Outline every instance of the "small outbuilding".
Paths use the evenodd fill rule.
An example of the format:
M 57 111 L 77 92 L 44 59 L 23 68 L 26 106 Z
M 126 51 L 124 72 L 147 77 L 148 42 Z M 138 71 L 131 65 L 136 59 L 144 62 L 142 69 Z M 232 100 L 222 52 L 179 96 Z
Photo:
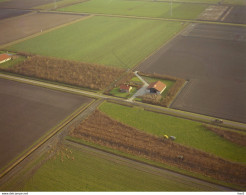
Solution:
M 131 86 L 126 84 L 122 84 L 121 86 L 120 84 L 120 92 L 122 92 L 127 93 L 125 92 L 129 93 L 132 89 L 132 87 Z
M 5 62 L 11 60 L 11 56 L 7 54 L 3 53 L 5 54 L 0 54 L 0 64 Z
M 160 81 L 155 81 L 157 82 L 150 83 L 150 84 L 147 89 L 147 91 L 148 89 L 150 93 L 162 94 L 161 93 L 166 89 L 166 85 Z

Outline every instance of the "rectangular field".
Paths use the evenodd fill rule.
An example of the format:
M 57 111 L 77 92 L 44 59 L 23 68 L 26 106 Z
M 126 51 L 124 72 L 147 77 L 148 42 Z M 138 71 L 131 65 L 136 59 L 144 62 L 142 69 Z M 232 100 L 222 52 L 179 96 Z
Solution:
M 40 87 L 20 83 L 4 79 L 0 79 L 0 106 L 1 110 L 0 115 L 0 152 L 1 156 L 0 161 L 0 169 L 1 169 L 20 154 L 51 129 L 63 120 L 80 106 L 90 102 L 90 98 L 80 96 L 52 90 Z
M 91 0 L 89 1 L 59 9 L 61 11 L 65 11 L 83 13 L 94 13 L 105 14 L 122 15 L 141 16 L 150 17 L 171 18 L 194 19 L 207 7 L 207 5 L 199 4 L 193 4 L 173 3 L 172 8 L 169 2 L 162 2 L 140 1 L 135 1 L 113 0 L 103 0 L 105 1 L 97 0 Z
M 0 21 L 0 25 L 5 27 L 4 28 L 0 28 L 0 36 L 4 38 L 0 38 L 0 45 L 2 45 L 32 35 L 51 28 L 57 26 L 73 21 L 82 17 L 82 16 L 71 15 L 67 14 L 63 14 L 41 13 L 32 13 L 34 14 L 29 14 L 18 17 L 10 18 L 12 19 L 4 20 Z
M 96 16 L 91 18 L 90 18 L 50 32 L 44 34 L 34 38 L 19 43 L 8 48 L 10 50 L 23 51 L 48 56 L 72 60 L 82 61 L 88 63 L 93 63 L 119 67 L 124 68 L 131 68 L 137 64 L 153 52 L 183 28 L 182 24 L 178 22 L 173 22 L 149 20 Z
M 72 146 L 66 145 L 56 152 L 56 154 L 37 170 L 24 185 L 24 187 L 17 190 L 30 191 L 200 191 L 215 191 L 220 189 L 204 184 L 200 184 L 193 181 L 189 181 L 189 178 L 174 176 L 164 170 L 145 165 L 131 160 L 122 158 L 118 156 L 73 144 Z M 13 190 L 13 187 L 5 190 Z
M 189 80 L 188 84 L 180 94 L 172 106 L 173 108 L 207 115 L 240 122 L 246 122 L 246 106 L 245 102 L 246 96 L 246 74 L 245 63 L 246 59 L 245 55 L 246 49 L 246 33 L 245 28 L 241 27 L 224 26 L 203 24 L 190 26 L 180 35 L 140 65 L 139 70 L 143 72 L 156 72 L 171 75 Z

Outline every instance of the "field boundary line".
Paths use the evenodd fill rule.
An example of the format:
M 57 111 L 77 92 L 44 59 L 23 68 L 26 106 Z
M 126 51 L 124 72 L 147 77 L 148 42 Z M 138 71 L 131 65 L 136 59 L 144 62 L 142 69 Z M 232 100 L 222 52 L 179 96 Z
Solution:
M 94 99 L 91 102 L 86 105 L 83 104 L 78 108 L 71 114 L 62 121 L 57 125 L 50 130 L 51 132 L 43 138 L 43 140 L 39 140 L 41 141 L 37 143 L 37 145 L 32 147 L 24 154 L 11 165 L 5 169 L 1 174 L 0 172 L 0 178 L 1 178 L 5 175 L 21 162 L 26 158 L 33 152 L 36 150 L 48 140 L 61 130 L 81 113 L 96 101 L 98 100 Z
M 189 81 L 186 80 L 185 82 L 179 90 L 175 95 L 171 101 L 167 106 L 167 108 L 170 108 L 175 101 L 176 99 L 185 87 L 188 83 Z
M 37 13 L 39 12 L 34 10 L 30 10 L 29 9 L 30 13 L 27 13 L 16 16 L 11 17 L 7 18 L 1 19 L 1 21 L 6 21 L 13 20 L 17 18 L 25 17 L 29 15 L 32 15 Z
M 141 64 L 152 56 L 153 56 L 157 53 L 164 47 L 167 45 L 173 40 L 177 37 L 184 32 L 189 25 L 187 22 L 184 27 L 182 28 L 184 29 L 182 29 L 174 35 L 172 36 L 166 41 L 158 48 L 155 50 L 144 59 L 142 60 L 132 68 L 131 67 L 132 72 L 133 70 L 137 71 L 137 67 L 138 69 L 140 65 L 141 67 Z
M 88 19 L 94 16 L 95 15 L 84 15 L 84 17 L 82 16 L 81 18 L 73 20 L 73 21 L 60 25 L 54 27 L 43 31 L 42 32 L 38 32 L 23 38 L 21 38 L 17 40 L 1 45 L 0 46 L 0 50 L 15 44 L 19 43 L 23 41 L 30 40 L 28 39 L 34 38 L 47 33 L 61 28 L 78 22 Z M 42 13 L 41 11 L 40 13 Z

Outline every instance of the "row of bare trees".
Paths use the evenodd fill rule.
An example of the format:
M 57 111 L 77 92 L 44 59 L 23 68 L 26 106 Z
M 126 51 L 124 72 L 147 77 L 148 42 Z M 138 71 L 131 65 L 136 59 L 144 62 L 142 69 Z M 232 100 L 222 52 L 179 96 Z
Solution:
M 28 76 L 33 77 L 54 81 L 65 83 L 78 86 L 95 90 L 102 90 L 116 80 L 119 76 L 125 72 L 125 70 L 120 68 L 110 67 L 93 64 L 88 64 L 80 62 L 53 58 L 49 57 L 37 56 L 28 56 L 26 60 L 19 64 L 9 68 L 4 69 L 11 72 Z

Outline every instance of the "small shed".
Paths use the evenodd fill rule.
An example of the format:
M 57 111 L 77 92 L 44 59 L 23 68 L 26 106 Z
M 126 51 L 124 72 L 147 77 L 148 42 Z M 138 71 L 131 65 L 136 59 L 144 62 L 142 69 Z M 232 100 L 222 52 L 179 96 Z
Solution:
M 121 86 L 120 84 L 120 92 L 122 92 L 127 93 L 125 92 L 129 93 L 132 89 L 132 87 L 131 86 L 126 84 L 122 84 Z
M 147 89 L 147 91 L 148 89 L 150 93 L 153 93 L 160 94 L 166 89 L 166 85 L 160 81 L 155 81 L 157 82 L 150 83 Z
M 7 54 L 3 53 L 5 54 L 0 54 L 0 64 L 5 62 L 11 60 L 11 56 Z

